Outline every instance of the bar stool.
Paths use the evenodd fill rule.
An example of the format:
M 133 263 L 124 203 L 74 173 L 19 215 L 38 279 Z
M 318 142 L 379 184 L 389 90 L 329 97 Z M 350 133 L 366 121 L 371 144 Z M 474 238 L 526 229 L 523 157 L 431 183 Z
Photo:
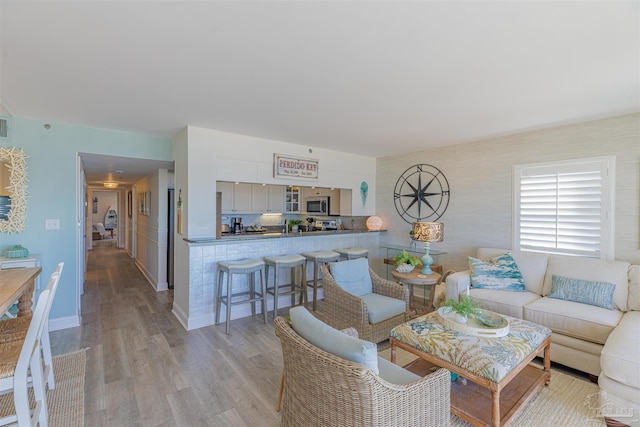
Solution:
M 255 306 L 255 302 L 260 300 L 265 325 L 267 322 L 266 297 L 265 280 L 264 282 L 265 264 L 263 260 L 242 260 L 240 261 L 218 262 L 218 286 L 216 300 L 216 318 L 215 325 L 219 324 L 221 304 L 224 303 L 226 307 L 226 334 L 230 335 L 231 306 L 251 302 L 252 315 L 256 315 Z M 249 291 L 233 293 L 233 274 L 248 274 Z M 255 287 L 255 275 L 260 272 L 260 292 L 256 292 Z M 224 296 L 222 292 L 224 275 L 226 272 L 226 292 Z M 232 299 L 239 296 L 245 296 L 249 297 L 238 301 L 232 301 Z
M 320 265 L 332 262 L 339 261 L 340 257 L 340 254 L 334 251 L 317 251 L 313 252 L 303 253 L 301 255 L 306 258 L 306 262 L 313 262 L 313 281 L 311 285 L 313 288 L 313 299 L 312 310 L 316 311 L 317 289 L 322 286 L 318 284 L 319 271 Z M 305 280 L 305 286 L 309 286 L 309 282 Z M 306 295 L 306 288 L 305 293 Z
M 368 250 L 363 248 L 351 247 L 353 248 L 349 248 L 335 249 L 334 251 L 340 254 L 342 258 L 344 258 L 348 260 L 360 258 L 364 257 L 368 259 Z
M 266 268 L 266 293 L 274 296 L 273 316 L 274 320 L 278 313 L 278 299 L 279 295 L 291 294 L 291 306 L 295 306 L 295 293 L 300 291 L 300 304 L 305 304 L 307 300 L 304 283 L 306 276 L 306 258 L 300 255 L 283 255 L 285 256 L 264 257 Z M 288 268 L 290 273 L 289 284 L 278 285 L 278 270 L 281 268 Z M 271 266 L 274 270 L 274 275 L 273 285 L 269 287 L 269 269 Z M 296 272 L 300 270 L 300 281 L 296 284 Z

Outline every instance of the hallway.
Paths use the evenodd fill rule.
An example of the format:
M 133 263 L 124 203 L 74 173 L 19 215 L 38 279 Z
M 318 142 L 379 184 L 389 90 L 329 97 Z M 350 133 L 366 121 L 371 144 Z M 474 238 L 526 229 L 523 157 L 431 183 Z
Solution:
M 85 386 L 85 426 L 274 426 L 279 425 L 280 415 L 274 411 L 282 367 L 281 348 L 270 319 L 266 326 L 259 317 L 234 320 L 231 324 L 231 336 L 225 336 L 225 324 L 186 331 L 172 314 L 173 291 L 155 292 L 124 250 L 112 246 L 96 247 L 89 253 L 82 305 L 82 327 L 51 332 L 53 354 L 60 354 L 88 347 Z

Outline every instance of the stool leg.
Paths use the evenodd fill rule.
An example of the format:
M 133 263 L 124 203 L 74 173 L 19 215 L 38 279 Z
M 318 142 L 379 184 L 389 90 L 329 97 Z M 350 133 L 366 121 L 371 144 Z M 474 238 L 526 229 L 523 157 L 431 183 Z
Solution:
M 256 272 L 253 272 L 249 274 L 249 295 L 251 302 L 251 306 L 252 316 L 255 316 L 256 312 L 255 307 L 255 276 Z
M 274 299 L 273 316 L 274 320 L 278 313 L 278 296 L 279 292 L 278 287 L 278 272 L 279 268 L 276 266 L 274 269 L 274 283 L 273 287 L 274 293 Z
M 223 282 L 223 271 L 219 269 L 218 274 L 218 283 L 217 281 L 218 288 L 216 294 L 216 314 L 215 325 L 219 324 L 220 316 L 221 301 Z
M 227 283 L 226 308 L 226 335 L 230 335 L 231 300 L 232 290 L 232 281 L 230 272 L 227 272 Z
M 319 273 L 318 268 L 318 261 L 314 259 L 314 268 L 313 289 L 313 297 L 312 310 L 315 311 L 316 309 L 317 296 L 318 278 Z
M 267 322 L 267 316 L 268 318 L 267 310 L 267 306 L 266 301 L 267 303 L 266 292 L 266 286 L 264 278 L 264 273 L 265 273 L 263 269 L 261 269 L 259 273 L 260 273 L 260 280 L 261 296 L 262 304 L 261 304 L 264 321 L 265 325 Z M 276 299 L 277 297 L 277 291 L 276 293 Z
M 290 268 L 289 269 L 290 290 L 291 302 L 291 307 L 295 306 L 295 295 L 297 288 L 297 267 L 295 266 Z
M 306 261 L 302 266 L 302 276 L 301 287 L 300 304 L 302 304 L 306 306 L 308 303 L 308 298 L 306 284 L 306 274 L 307 276 L 306 267 Z

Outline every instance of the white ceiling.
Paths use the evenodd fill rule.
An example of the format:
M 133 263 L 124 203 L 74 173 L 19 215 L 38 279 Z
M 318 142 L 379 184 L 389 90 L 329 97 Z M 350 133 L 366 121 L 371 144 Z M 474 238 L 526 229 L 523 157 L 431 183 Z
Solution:
M 198 2 L 102 1 L 0 1 L 0 113 L 32 118 L 173 137 L 182 127 L 189 125 L 343 151 L 383 156 L 555 125 L 640 111 L 640 10 L 638 1 L 315 1 L 202 1 Z

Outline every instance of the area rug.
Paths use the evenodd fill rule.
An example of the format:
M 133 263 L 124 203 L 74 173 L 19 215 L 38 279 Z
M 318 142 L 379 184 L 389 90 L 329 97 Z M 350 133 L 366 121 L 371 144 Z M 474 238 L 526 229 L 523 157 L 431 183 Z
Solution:
M 47 392 L 48 422 L 50 427 L 82 427 L 84 423 L 84 385 L 86 362 L 86 349 L 53 357 L 53 362 L 56 388 Z M 13 402 L 13 393 L 0 395 L 0 416 L 10 415 L 15 412 Z M 32 399 L 32 391 L 29 395 Z
M 552 375 L 550 385 L 542 388 L 536 396 L 530 401 L 519 415 L 509 425 L 519 427 L 560 426 L 567 427 L 572 426 L 579 427 L 606 426 L 602 418 L 596 418 L 598 386 L 591 382 L 568 375 L 556 369 L 552 369 Z M 398 348 L 396 363 L 403 366 L 415 360 L 415 356 Z M 451 415 L 451 427 L 467 427 L 472 425 L 454 415 Z M 384 348 L 379 353 L 380 357 L 390 360 L 390 348 Z

